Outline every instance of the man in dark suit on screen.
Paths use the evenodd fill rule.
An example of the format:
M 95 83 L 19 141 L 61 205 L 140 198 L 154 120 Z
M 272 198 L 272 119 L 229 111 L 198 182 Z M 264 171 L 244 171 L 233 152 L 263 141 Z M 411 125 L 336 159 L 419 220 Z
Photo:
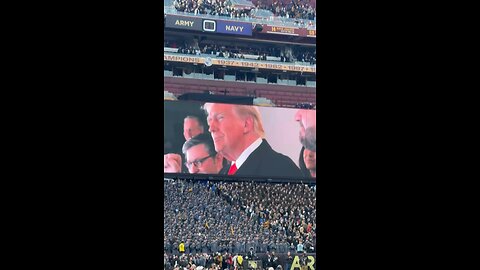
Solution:
M 291 177 L 301 177 L 301 171 L 290 158 L 273 150 L 264 138 L 265 136 L 262 122 L 258 108 L 252 106 L 227 104 L 207 103 L 202 107 L 207 113 L 207 121 L 215 146 L 215 150 L 231 162 L 231 166 L 219 172 L 230 175 L 241 176 L 278 177 L 284 178 Z

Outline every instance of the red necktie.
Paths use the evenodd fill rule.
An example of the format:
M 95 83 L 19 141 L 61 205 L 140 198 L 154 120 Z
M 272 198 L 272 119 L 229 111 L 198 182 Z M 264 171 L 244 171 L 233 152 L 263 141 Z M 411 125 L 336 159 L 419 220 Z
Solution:
M 237 168 L 234 162 L 233 164 L 230 168 L 228 172 L 228 175 L 234 175 L 237 170 Z

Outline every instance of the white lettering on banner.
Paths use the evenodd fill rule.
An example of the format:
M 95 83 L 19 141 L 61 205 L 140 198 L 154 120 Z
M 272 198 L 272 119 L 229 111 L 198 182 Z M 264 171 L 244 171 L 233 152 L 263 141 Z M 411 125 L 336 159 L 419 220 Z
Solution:
M 226 25 L 226 30 L 231 31 L 239 32 L 238 29 L 240 29 L 240 32 L 243 32 L 244 27 L 240 26 L 232 26 Z
M 240 61 L 223 59 L 219 59 L 211 58 L 207 62 L 206 58 L 194 56 L 174 55 L 170 55 L 164 54 L 164 61 L 174 61 L 188 63 L 192 63 L 201 64 L 205 63 L 209 65 L 234 66 L 232 67 L 245 67 L 256 68 L 269 69 L 290 71 L 303 72 L 316 73 L 316 66 L 303 66 L 280 64 L 271 63 L 267 63 L 252 61 Z
M 169 61 L 175 61 L 189 63 L 203 63 L 203 58 L 193 57 L 184 56 L 180 56 L 164 55 L 164 60 Z
M 194 22 L 193 21 L 177 20 L 176 19 L 175 25 L 185 26 L 192 27 L 193 27 Z

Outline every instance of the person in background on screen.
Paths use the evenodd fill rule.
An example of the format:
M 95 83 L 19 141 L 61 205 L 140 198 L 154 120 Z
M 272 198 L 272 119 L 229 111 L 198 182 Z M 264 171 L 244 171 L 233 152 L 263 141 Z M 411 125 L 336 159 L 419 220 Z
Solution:
M 230 175 L 249 176 L 276 177 L 280 177 L 284 178 L 289 177 L 301 177 L 301 171 L 290 158 L 273 150 L 266 140 L 260 113 L 257 108 L 253 106 L 211 103 L 206 103 L 203 107 L 207 114 L 207 122 L 209 126 L 209 131 L 213 139 L 216 151 L 221 154 L 232 163 L 228 170 L 222 170 L 222 173 Z
M 217 153 L 215 149 L 214 143 L 211 136 L 208 134 L 203 133 L 190 139 L 191 140 L 186 141 L 182 148 L 182 151 L 184 155 L 186 160 L 185 164 L 188 169 L 190 173 L 197 174 L 218 174 L 226 164 L 226 161 L 221 154 Z
M 187 116 L 184 118 L 183 133 L 184 137 L 186 141 L 190 140 L 191 138 L 204 133 L 205 128 L 204 127 L 200 120 L 197 116 Z M 182 170 L 182 157 L 178 154 L 173 153 L 169 153 L 164 155 L 164 173 L 179 173 L 186 170 L 184 167 Z
M 187 141 L 196 136 L 200 134 L 204 133 L 204 127 L 199 118 L 195 116 L 187 116 L 184 120 L 184 129 L 183 134 L 186 141 Z
M 311 178 L 309 177 L 315 178 L 316 176 L 316 152 L 312 151 L 309 150 L 304 147 L 303 146 L 300 153 L 299 162 L 300 170 L 301 170 L 304 177 Z
M 306 148 L 312 151 L 316 152 L 316 110 L 301 109 L 297 111 L 294 117 L 295 121 L 299 122 L 300 126 L 299 138 L 302 145 Z

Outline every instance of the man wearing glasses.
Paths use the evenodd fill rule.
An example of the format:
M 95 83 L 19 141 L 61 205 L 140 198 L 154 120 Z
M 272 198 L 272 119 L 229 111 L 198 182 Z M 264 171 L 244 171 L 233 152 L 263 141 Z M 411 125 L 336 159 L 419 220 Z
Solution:
M 191 174 L 218 174 L 226 164 L 226 161 L 221 154 L 216 152 L 213 140 L 210 134 L 203 133 L 185 142 L 182 148 L 182 151 L 184 155 L 186 160 L 185 164 Z
M 183 130 L 183 134 L 186 141 L 187 141 L 196 136 L 200 134 L 204 133 L 205 128 L 200 120 L 197 116 L 188 116 L 184 118 Z M 186 172 L 186 167 L 182 166 L 182 157 L 178 154 L 174 153 L 164 154 L 164 173 L 180 173 L 181 171 Z
M 224 165 L 228 166 L 227 161 L 223 157 L 223 156 L 215 151 L 213 139 L 211 138 L 210 134 L 200 134 L 186 141 L 183 146 L 182 149 L 186 162 L 184 163 L 190 173 L 195 174 L 218 174 L 222 169 Z M 181 158 L 169 159 L 170 167 L 170 172 L 175 173 L 180 173 L 180 168 Z

